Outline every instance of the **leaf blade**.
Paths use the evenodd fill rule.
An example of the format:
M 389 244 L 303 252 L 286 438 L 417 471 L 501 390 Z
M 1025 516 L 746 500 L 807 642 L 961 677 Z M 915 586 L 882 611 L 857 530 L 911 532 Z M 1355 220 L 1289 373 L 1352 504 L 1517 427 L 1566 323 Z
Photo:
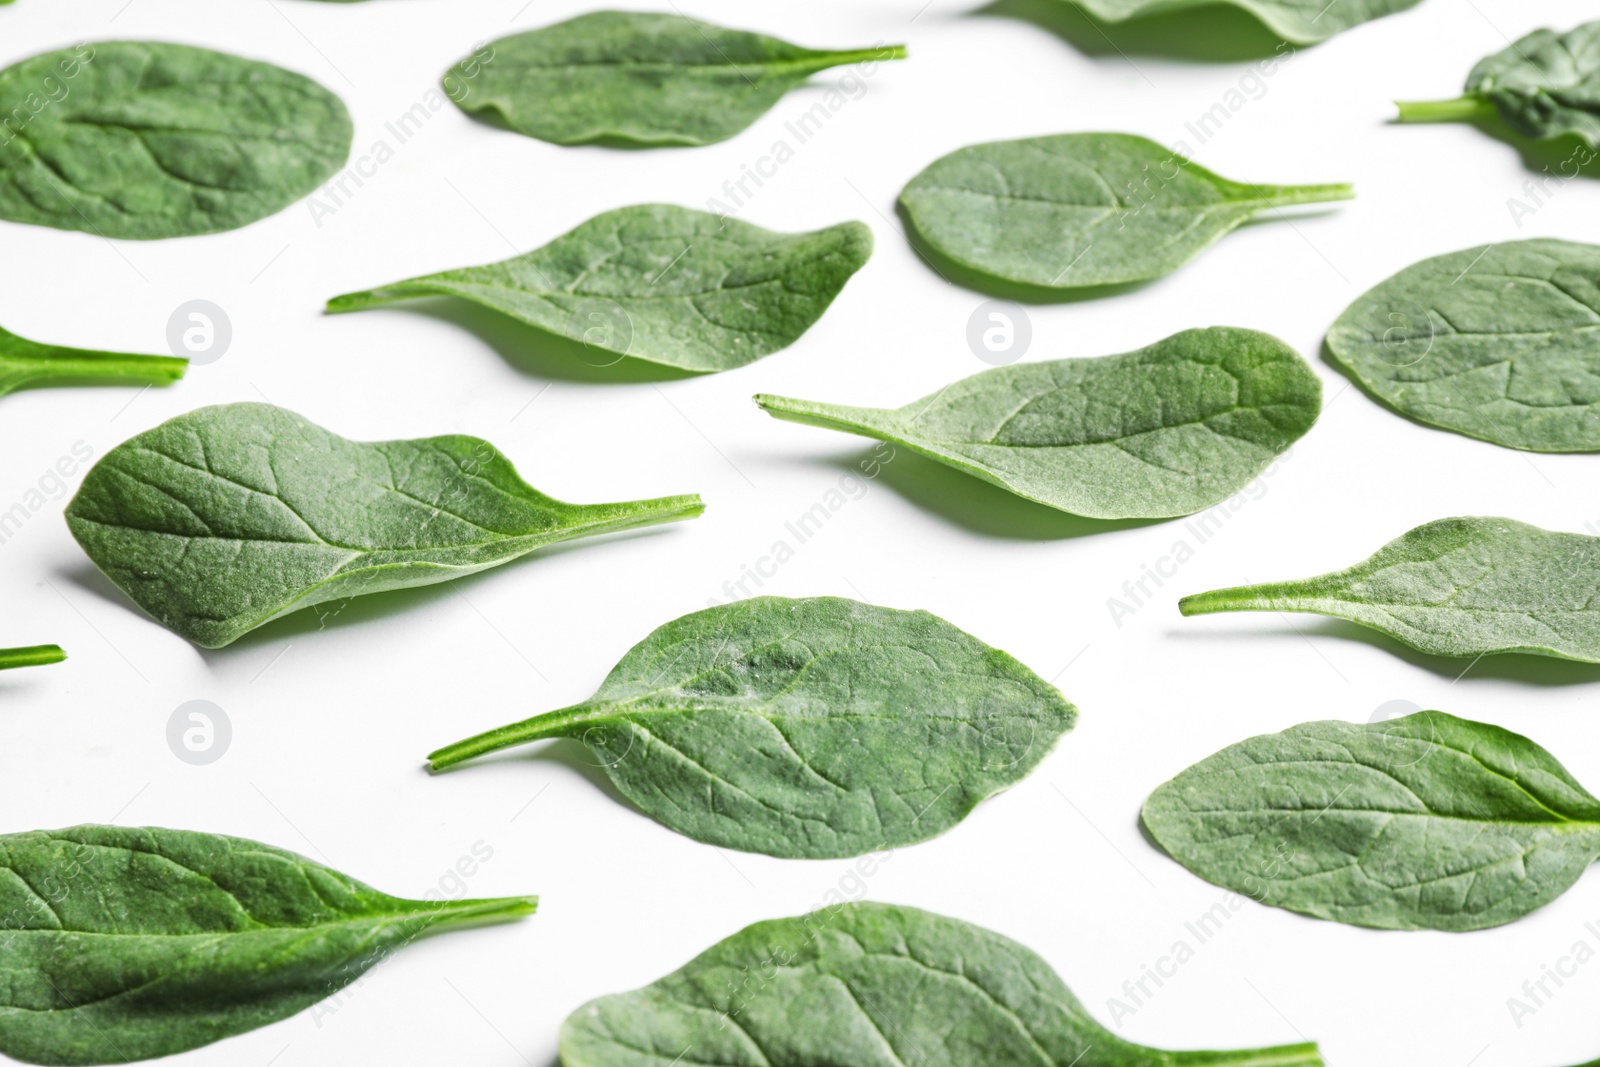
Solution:
M 553 736 L 577 739 L 594 751 L 619 791 L 649 816 L 694 840 L 782 857 L 833 858 L 927 840 L 958 824 L 981 801 L 1028 775 L 1073 725 L 1077 711 L 1055 689 L 1017 661 L 927 612 L 896 611 L 842 599 L 761 597 L 696 612 L 661 626 L 628 652 L 589 701 L 439 749 L 429 758 L 438 772 L 486 752 Z
M 1143 810 L 1144 825 L 1173 858 L 1198 876 L 1273 906 L 1348 924 L 1385 929 L 1475 930 L 1502 925 L 1544 906 L 1574 883 L 1600 852 L 1600 804 L 1547 752 L 1520 734 L 1427 710 L 1400 719 L 1362 725 L 1331 721 L 1310 723 L 1238 743 L 1194 765 L 1152 793 Z
M 108 577 L 156 619 L 202 647 L 221 647 L 271 619 L 338 598 L 440 582 L 500 565 L 554 542 L 698 516 L 704 509 L 697 495 L 605 505 L 574 505 L 552 499 L 529 486 L 492 444 L 465 436 L 373 443 L 350 442 L 286 410 L 260 403 L 209 407 L 175 418 L 116 447 L 93 467 L 65 514 L 75 538 Z
M 28 116 L 0 146 L 0 219 L 127 239 L 159 239 L 232 230 L 276 213 L 324 184 L 347 160 L 353 136 L 352 120 L 340 99 L 311 79 L 269 64 L 185 45 L 126 41 L 83 45 L 33 57 L 0 71 L 0 112 Z M 37 107 L 39 85 L 64 85 L 68 93 Z
M 1229 327 L 1188 330 L 1134 352 L 1096 358 L 1013 365 L 984 371 L 898 409 L 848 408 L 761 394 L 756 403 L 776 417 L 866 435 L 904 446 L 1040 504 L 1094 519 L 1165 518 L 1194 513 L 1228 498 L 1261 473 L 1314 423 L 1321 405 L 1321 381 L 1299 355 L 1271 335 Z
M 1433 655 L 1468 657 L 1506 653 L 1536 654 L 1587 663 L 1600 663 L 1600 611 L 1589 606 L 1587 592 L 1600 582 L 1600 538 L 1548 531 L 1508 519 L 1470 517 L 1436 520 L 1409 531 L 1358 565 L 1314 578 L 1213 591 L 1182 599 L 1178 607 L 1185 616 L 1227 611 L 1294 611 L 1344 618 L 1381 631 L 1411 647 Z
M 1060 292 L 1150 280 L 1174 271 L 1215 241 L 1269 207 L 1349 199 L 1354 195 L 1350 185 L 1281 186 L 1249 185 L 1227 180 L 1146 138 L 1117 133 L 1080 133 L 985 143 L 961 148 L 937 160 L 908 182 L 899 199 L 916 233 L 939 254 L 965 269 L 998 282 Z
M 120 1063 L 178 1053 L 279 1021 L 327 997 L 418 936 L 470 924 L 519 918 L 534 911 L 535 897 L 429 902 L 391 897 L 306 858 L 241 838 L 174 830 L 86 826 L 0 836 L 0 908 L 7 917 L 0 934 L 5 1008 L 0 1014 L 0 1051 L 24 1062 L 73 1065 Z
M 500 39 L 454 66 L 444 79 L 447 93 L 465 112 L 492 116 L 519 133 L 560 145 L 621 143 L 640 147 L 709 145 L 731 138 L 752 124 L 790 90 L 817 72 L 841 65 L 905 57 L 903 45 L 841 52 L 802 48 L 766 35 L 728 29 L 676 14 L 600 11 Z
M 1600 246 L 1547 238 L 1481 246 L 1420 261 L 1378 284 L 1351 304 L 1330 329 L 1326 342 L 1334 363 L 1375 399 L 1412 420 L 1510 448 L 1543 453 L 1600 451 Z
M 790 346 L 809 330 L 872 254 L 872 231 L 855 221 L 807 233 L 781 234 L 737 220 L 670 205 L 641 205 L 604 212 L 538 250 L 498 263 L 443 272 L 330 299 L 327 310 L 336 314 L 431 294 L 468 299 L 537 328 L 602 351 L 697 372 L 729 370 Z
M 1363 23 L 1408 9 L 1421 0 L 1363 0 L 1357 3 L 1339 3 L 1331 7 L 1311 0 L 1226 0 L 1224 1 L 1253 15 L 1270 29 L 1295 44 L 1315 44 Z M 1201 8 L 1214 5 L 1214 0 L 1080 0 L 1082 6 L 1097 17 L 1111 21 L 1121 21 L 1148 13 Z
M 641 989 L 599 998 L 573 1012 L 561 1027 L 560 1055 L 566 1067 L 646 1067 L 674 1060 L 756 1067 L 805 1067 L 814 1063 L 951 1067 L 980 1063 L 996 1067 L 1148 1067 L 1209 1063 L 1234 1067 L 1322 1067 L 1315 1044 L 1221 1052 L 1168 1052 L 1127 1042 L 1098 1024 L 1045 961 L 1019 943 L 972 924 L 907 907 L 862 902 L 836 905 L 802 916 L 756 923 L 714 945 L 678 970 Z

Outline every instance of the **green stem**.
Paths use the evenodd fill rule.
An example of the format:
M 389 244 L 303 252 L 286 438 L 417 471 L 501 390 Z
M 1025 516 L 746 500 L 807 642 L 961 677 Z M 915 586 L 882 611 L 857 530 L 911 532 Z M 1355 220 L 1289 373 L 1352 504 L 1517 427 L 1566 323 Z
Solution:
M 705 510 L 705 505 L 697 493 L 602 505 L 590 505 L 583 507 L 589 522 L 568 532 L 564 539 L 578 538 L 689 519 L 700 516 Z
M 175 357 L 117 353 L 38 345 L 25 342 L 0 350 L 0 393 L 8 392 L 26 383 L 44 380 L 117 381 L 165 385 L 183 378 L 188 367 L 188 360 Z
M 1316 1043 L 1306 1043 L 1255 1049 L 1216 1051 L 1179 1051 L 1166 1053 L 1172 1063 L 1180 1067 L 1325 1067 Z
M 1327 184 L 1292 186 L 1260 186 L 1254 187 L 1258 195 L 1270 205 L 1277 206 L 1350 200 L 1355 197 L 1353 186 L 1347 183 L 1331 183 Z
M 0 670 L 45 665 L 61 662 L 67 658 L 65 653 L 58 645 L 42 645 L 8 649 L 0 649 Z
M 580 728 L 606 710 L 586 703 L 542 714 L 522 722 L 498 728 L 436 750 L 428 756 L 431 771 L 437 773 L 474 758 L 502 749 L 540 740 L 573 736 L 581 733 Z
M 1410 102 L 1396 101 L 1399 112 L 1397 122 L 1404 123 L 1467 122 L 1496 116 L 1496 110 L 1491 102 L 1476 96 L 1464 96 L 1453 100 Z
M 504 898 L 472 899 L 456 901 L 443 900 L 431 902 L 430 906 L 434 911 L 434 921 L 436 925 L 456 928 L 511 921 L 534 914 L 537 910 L 538 896 Z
M 766 394 L 757 394 L 752 398 L 764 411 L 783 420 L 872 437 L 879 437 L 888 430 L 882 424 L 889 412 L 878 409 L 852 407 L 814 402 Z
M 1234 587 L 1210 591 L 1182 598 L 1178 605 L 1181 615 L 1191 616 L 1234 611 L 1275 610 L 1271 587 L 1258 585 Z

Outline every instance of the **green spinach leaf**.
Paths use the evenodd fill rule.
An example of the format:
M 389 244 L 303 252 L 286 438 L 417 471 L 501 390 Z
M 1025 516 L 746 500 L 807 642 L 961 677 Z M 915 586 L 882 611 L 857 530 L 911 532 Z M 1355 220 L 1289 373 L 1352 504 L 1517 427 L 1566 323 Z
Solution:
M 741 366 L 792 344 L 821 317 L 852 275 L 864 265 L 873 250 L 871 230 L 855 221 L 808 233 L 780 234 L 738 220 L 669 205 L 641 205 L 605 212 L 538 250 L 499 263 L 444 272 L 333 298 L 327 311 L 346 312 L 423 296 L 457 296 L 598 350 L 692 371 L 721 371 Z
M 391 897 L 304 857 L 245 839 L 169 829 L 86 826 L 0 836 L 0 1052 L 27 1063 L 60 1065 L 119 1064 L 184 1052 L 285 1019 L 339 991 L 391 954 L 424 934 L 526 916 L 535 910 L 536 897 L 424 901 Z
M 816 1065 L 958 1067 L 1322 1067 L 1314 1043 L 1248 1050 L 1171 1052 L 1130 1043 L 1099 1025 L 1044 960 L 1019 943 L 975 925 L 912 908 L 859 901 L 827 907 L 800 917 L 759 922 L 718 943 L 673 973 L 641 989 L 595 999 L 570 1015 L 561 1029 L 560 1054 L 564 1067 L 662 1067 L 673 1062 L 741 1067 L 812 1067 Z
M 1332 357 L 1369 393 L 1398 412 L 1421 422 L 1507 447 L 1539 452 L 1583 452 L 1600 450 L 1600 247 L 1549 238 L 1482 246 L 1428 259 L 1405 269 L 1362 295 L 1332 326 L 1326 342 Z
M 1600 664 L 1600 610 L 1593 593 L 1600 585 L 1600 538 L 1548 531 L 1508 519 L 1467 517 L 1438 520 L 1413 529 L 1354 567 L 1309 579 L 1223 589 L 1184 598 L 1178 606 L 1185 616 L 1231 611 L 1284 611 L 1313 613 L 1347 619 L 1380 631 L 1418 650 L 1435 655 L 1470 657 L 1509 652 L 1536 654 Z
M 1408 9 L 1420 0 L 1341 0 L 1331 3 L 1326 0 L 1225 0 L 1231 4 L 1248 12 L 1286 40 L 1299 44 L 1317 43 L 1368 21 Z M 1098 18 L 1110 21 L 1120 21 L 1140 15 L 1160 12 L 1196 9 L 1215 6 L 1218 0 L 1075 0 L 1079 5 Z
M 57 645 L 34 646 L 4 649 L 0 649 L 0 670 L 52 664 L 64 661 L 67 657 L 64 651 Z
M 853 408 L 758 394 L 755 402 L 775 417 L 891 441 L 1032 500 L 1073 514 L 1100 519 L 1172 517 L 1200 511 L 1238 492 L 1311 427 L 1320 411 L 1321 385 L 1314 371 L 1288 345 L 1262 332 L 1215 326 L 1185 331 L 1135 352 L 1092 359 L 1072 359 L 1000 367 L 972 376 L 898 409 Z
M 1026 776 L 1074 724 L 1077 710 L 1055 689 L 1012 658 L 927 612 L 893 610 L 837 598 L 761 597 L 691 613 L 657 629 L 626 654 L 590 700 L 448 746 L 428 757 L 435 772 L 498 749 L 550 738 L 578 739 L 594 752 L 619 790 L 645 813 L 697 841 L 792 859 L 845 857 L 929 840 L 959 823 L 978 803 Z
M 1547 29 L 1538 29 L 1478 63 L 1469 74 L 1463 96 L 1454 100 L 1398 103 L 1400 122 L 1470 121 L 1498 114 L 1515 132 L 1532 139 L 1546 139 L 1570 134 L 1577 136 L 1593 148 L 1600 148 L 1600 21 L 1594 21 L 1561 35 Z
M 1354 195 L 1349 185 L 1271 186 L 1240 184 L 1223 178 L 1147 138 L 1115 133 L 1077 133 L 980 144 L 956 150 L 934 162 L 907 184 L 899 199 L 917 233 L 935 253 L 989 280 L 1061 291 L 1147 280 L 1172 272 L 1212 243 L 1262 211 L 1288 205 L 1348 199 Z
M 443 82 L 448 93 L 465 111 L 491 115 L 522 134 L 563 145 L 615 142 L 639 146 L 712 144 L 738 134 L 771 108 L 782 96 L 817 72 L 834 67 L 906 57 L 903 45 L 846 51 L 817 51 L 756 33 L 727 29 L 676 14 L 599 11 L 491 42 L 488 48 L 454 67 Z
M 38 343 L 0 329 L 0 396 L 34 382 L 61 380 L 84 381 L 122 381 L 164 385 L 182 379 L 189 363 L 182 358 L 91 351 Z
M 331 600 L 446 581 L 508 562 L 550 543 L 697 516 L 704 510 L 699 497 L 691 495 L 615 504 L 573 505 L 550 498 L 528 485 L 499 451 L 486 441 L 461 435 L 363 444 L 339 437 L 286 410 L 255 402 L 208 407 L 179 416 L 114 448 L 93 467 L 65 513 L 71 531 L 97 566 L 151 616 L 202 647 L 221 647 L 271 619 Z
M 1277 907 L 1354 925 L 1390 929 L 1476 930 L 1508 923 L 1552 902 L 1575 882 L 1600 853 L 1600 801 L 1586 792 L 1548 752 L 1521 735 L 1433 710 L 1360 726 L 1336 721 L 1313 722 L 1236 744 L 1182 772 L 1149 796 L 1142 821 L 1159 844 L 1186 868 L 1209 881 Z
M 318 188 L 345 163 L 352 141 L 352 123 L 342 101 L 314 81 L 273 65 L 179 44 L 139 42 L 103 42 L 39 55 L 0 71 L 0 113 L 10 117 L 0 127 L 0 218 L 117 238 L 156 239 L 232 230 L 273 214 Z

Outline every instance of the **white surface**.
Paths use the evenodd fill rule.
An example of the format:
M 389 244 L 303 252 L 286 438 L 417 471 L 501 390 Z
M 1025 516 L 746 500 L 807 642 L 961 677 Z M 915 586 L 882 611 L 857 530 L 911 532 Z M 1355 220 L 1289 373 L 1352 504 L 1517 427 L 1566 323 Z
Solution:
M 1084 54 L 1101 37 L 1069 11 L 1049 27 L 974 12 L 975 1 L 874 0 L 700 0 L 689 13 L 821 47 L 908 41 L 913 59 L 884 67 L 748 204 L 741 217 L 783 231 L 861 218 L 876 231 L 878 252 L 817 326 L 794 347 L 740 370 L 696 379 L 612 384 L 555 359 L 507 360 L 496 348 L 528 336 L 508 328 L 494 343 L 434 314 L 402 309 L 323 318 L 329 295 L 536 247 L 603 209 L 649 200 L 703 207 L 838 78 L 796 92 L 736 140 L 707 148 L 639 153 L 559 148 L 477 124 L 447 105 L 320 228 L 305 204 L 233 234 L 142 244 L 0 223 L 0 322 L 32 338 L 160 353 L 172 309 L 198 297 L 225 307 L 236 331 L 231 351 L 170 390 L 38 390 L 0 400 L 0 511 L 17 501 L 79 440 L 99 455 L 134 433 L 206 403 L 267 398 L 357 440 L 468 432 L 492 439 L 538 487 L 565 499 L 596 502 L 699 490 L 710 510 L 693 523 L 559 548 L 446 588 L 357 602 L 323 631 L 305 617 L 277 623 L 221 652 L 201 652 L 143 616 L 92 570 L 50 502 L 0 552 L 0 645 L 59 641 L 71 662 L 0 678 L 4 831 L 111 821 L 236 833 L 307 853 L 391 893 L 423 895 L 480 841 L 494 854 L 467 882 L 472 895 L 542 894 L 541 913 L 519 925 L 447 935 L 416 945 L 322 1009 L 187 1055 L 185 1064 L 453 1063 L 549 1066 L 562 1018 L 588 998 L 649 982 L 750 921 L 804 912 L 850 878 L 851 862 L 791 862 L 716 850 L 679 837 L 607 796 L 569 755 L 501 760 L 430 780 L 420 758 L 439 744 L 586 697 L 628 647 L 660 623 L 707 605 L 871 449 L 869 442 L 768 419 L 747 400 L 756 391 L 893 406 L 984 368 L 964 340 L 968 316 L 987 297 L 947 285 L 912 254 L 893 218 L 899 187 L 935 156 L 976 141 L 1078 130 L 1120 130 L 1191 145 L 1199 162 L 1240 181 L 1356 183 L 1357 201 L 1237 231 L 1177 273 L 1127 296 L 1031 309 L 1034 360 L 1125 352 L 1187 327 L 1232 323 L 1277 333 L 1312 359 L 1327 388 L 1323 419 L 1225 527 L 1119 629 L 1106 602 L 1189 534 L 1181 521 L 1099 533 L 902 454 L 763 587 L 781 595 L 835 594 L 934 611 L 1053 678 L 1082 711 L 1081 723 L 1037 773 L 938 840 L 894 854 L 864 885 L 871 899 L 917 905 L 1003 931 L 1042 953 L 1097 1015 L 1223 896 L 1143 841 L 1135 819 L 1146 793 L 1183 767 L 1240 738 L 1323 717 L 1365 721 L 1385 700 L 1403 699 L 1525 731 L 1600 789 L 1595 673 L 1541 662 L 1431 662 L 1310 617 L 1179 618 L 1177 595 L 1248 580 L 1306 576 L 1354 562 L 1413 525 L 1445 515 L 1504 515 L 1562 531 L 1600 528 L 1592 457 L 1530 456 L 1418 426 L 1378 408 L 1317 356 L 1326 327 L 1360 292 L 1415 260 L 1479 243 L 1542 235 L 1600 241 L 1594 180 L 1569 182 L 1519 229 L 1506 209 L 1529 175 L 1514 149 L 1465 126 L 1394 127 L 1390 99 L 1453 97 L 1475 60 L 1541 24 L 1565 29 L 1594 14 L 1580 0 L 1434 0 L 1299 52 L 1203 147 L 1183 128 L 1240 84 L 1252 65 L 1161 57 L 1131 39 Z M 1600 964 L 1587 965 L 1519 1029 L 1505 1002 L 1580 940 L 1600 948 L 1600 871 L 1550 906 L 1513 926 L 1467 935 L 1368 932 L 1248 904 L 1117 1031 L 1131 1040 L 1184 1050 L 1318 1039 L 1334 1067 L 1555 1067 L 1600 1055 L 1593 1019 Z M 360 157 L 471 43 L 583 12 L 582 0 L 392 0 L 352 6 L 273 0 L 20 0 L 1 14 L 5 63 L 80 39 L 169 38 L 267 59 L 316 77 L 350 102 Z M 180 763 L 164 740 L 168 715 L 189 699 L 215 700 L 233 720 L 232 749 L 209 768 Z

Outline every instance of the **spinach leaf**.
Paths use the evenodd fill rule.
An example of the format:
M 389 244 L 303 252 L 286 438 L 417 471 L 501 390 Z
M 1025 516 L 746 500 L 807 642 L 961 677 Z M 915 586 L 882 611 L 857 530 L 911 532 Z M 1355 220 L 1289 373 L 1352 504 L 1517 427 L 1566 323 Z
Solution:
M 27 1063 L 73 1065 L 125 1063 L 183 1052 L 287 1018 L 337 992 L 394 952 L 427 933 L 523 917 L 535 911 L 534 897 L 423 901 L 392 897 L 301 856 L 241 838 L 167 829 L 84 826 L 69 829 L 0 835 L 0 992 L 0 1052 Z
M 1497 114 L 1516 132 L 1528 138 L 1543 139 L 1570 134 L 1579 137 L 1592 148 L 1600 147 L 1600 20 L 1559 35 L 1548 29 L 1538 29 L 1478 63 L 1469 74 L 1463 96 L 1454 100 L 1398 103 L 1400 122 L 1470 121 Z
M 38 343 L 0 329 L 0 396 L 33 382 L 59 380 L 144 382 L 155 385 L 164 385 L 183 378 L 189 362 L 182 358 L 91 351 Z
M 1420 0 L 1338 0 L 1332 4 L 1324 0 L 1225 0 L 1230 4 L 1247 11 L 1273 31 L 1292 43 L 1305 44 L 1317 43 L 1365 22 L 1408 9 Z M 1118 21 L 1149 13 L 1212 7 L 1218 0 L 1075 0 L 1079 5 L 1099 19 Z
M 1205 879 L 1270 905 L 1345 923 L 1376 928 L 1466 931 L 1505 924 L 1548 904 L 1571 886 L 1600 853 L 1600 804 L 1549 753 L 1520 734 L 1431 710 L 1379 723 L 1315 722 L 1238 743 L 1180 773 L 1149 796 L 1142 821 L 1156 840 L 1183 866 Z
M 52 664 L 64 661 L 67 657 L 64 651 L 57 645 L 42 645 L 5 649 L 0 649 L 0 670 Z
M 531 488 L 491 443 L 463 435 L 374 443 L 348 441 L 287 410 L 255 402 L 207 407 L 182 415 L 115 447 L 91 469 L 65 514 L 73 534 L 100 570 L 159 622 L 204 648 L 222 647 L 271 619 L 331 600 L 446 581 L 502 564 L 553 542 L 698 516 L 704 510 L 698 495 L 614 504 L 573 506 Z
M 1349 185 L 1273 186 L 1240 184 L 1223 178 L 1144 137 L 1112 133 L 1077 133 L 980 144 L 962 148 L 935 161 L 907 184 L 899 200 L 916 232 L 936 253 L 985 279 L 1061 291 L 1152 279 L 1175 270 L 1216 240 L 1267 208 L 1352 198 Z
M 1468 517 L 1437 520 L 1411 530 L 1354 567 L 1313 578 L 1224 589 L 1183 598 L 1178 607 L 1185 616 L 1231 611 L 1284 611 L 1314 613 L 1347 619 L 1383 632 L 1416 649 L 1433 655 L 1473 657 L 1506 652 L 1529 653 L 1600 664 L 1600 609 L 1592 595 L 1600 585 L 1600 538 L 1545 530 L 1508 519 Z
M 905 46 L 885 46 L 849 51 L 817 51 L 756 33 L 728 29 L 676 14 L 599 11 L 491 42 L 486 51 L 491 58 L 469 57 L 444 77 L 449 96 L 470 113 L 488 114 L 525 135 L 562 145 L 615 142 L 639 146 L 712 144 L 736 135 L 769 110 L 785 94 L 814 74 L 831 67 L 905 58 Z
M 657 821 L 700 842 L 788 858 L 835 858 L 930 840 L 960 822 L 978 803 L 1028 775 L 1076 721 L 1076 710 L 1060 693 L 1017 661 L 927 612 L 894 610 L 837 598 L 760 597 L 695 612 L 660 627 L 627 653 L 590 700 L 445 747 L 429 755 L 435 772 L 498 749 L 550 738 L 578 739 L 592 750 L 622 794 Z
M 1364 390 L 1397 411 L 1420 422 L 1507 447 L 1539 452 L 1583 452 L 1600 450 L 1600 247 L 1549 238 L 1482 246 L 1428 259 L 1405 269 L 1362 295 L 1335 322 L 1326 341 L 1331 355 Z
M 1320 411 L 1321 384 L 1313 370 L 1289 346 L 1265 333 L 1228 327 L 1187 330 L 1135 352 L 1092 359 L 1072 359 L 999 367 L 970 377 L 898 409 L 853 408 L 766 395 L 755 396 L 756 403 L 776 417 L 891 441 L 1041 504 L 1086 517 L 1105 519 L 1172 517 L 1200 511 L 1238 492 L 1311 427 Z
M 0 219 L 90 232 L 109 238 L 156 239 L 231 230 L 276 213 L 326 182 L 347 160 L 352 138 L 352 122 L 341 100 L 312 80 L 272 65 L 176 43 L 103 42 L 39 55 L 0 71 L 0 114 L 11 116 L 0 129 Z
M 570 1015 L 561 1029 L 560 1054 L 564 1067 L 662 1067 L 673 1062 L 744 1067 L 814 1067 L 818 1065 L 915 1065 L 919 1067 L 1070 1067 L 1322 1067 L 1316 1044 L 1214 1052 L 1171 1052 L 1128 1043 L 1096 1022 L 1048 964 L 1025 946 L 979 926 L 908 907 L 861 902 L 823 908 L 807 915 L 757 923 L 718 943 L 673 973 L 641 989 L 595 999 Z
M 423 296 L 458 296 L 595 349 L 693 371 L 719 371 L 741 366 L 792 344 L 814 324 L 872 252 L 872 231 L 855 221 L 808 233 L 780 234 L 738 220 L 669 205 L 641 205 L 604 212 L 538 250 L 499 263 L 444 272 L 331 299 L 328 312 L 346 312 Z

